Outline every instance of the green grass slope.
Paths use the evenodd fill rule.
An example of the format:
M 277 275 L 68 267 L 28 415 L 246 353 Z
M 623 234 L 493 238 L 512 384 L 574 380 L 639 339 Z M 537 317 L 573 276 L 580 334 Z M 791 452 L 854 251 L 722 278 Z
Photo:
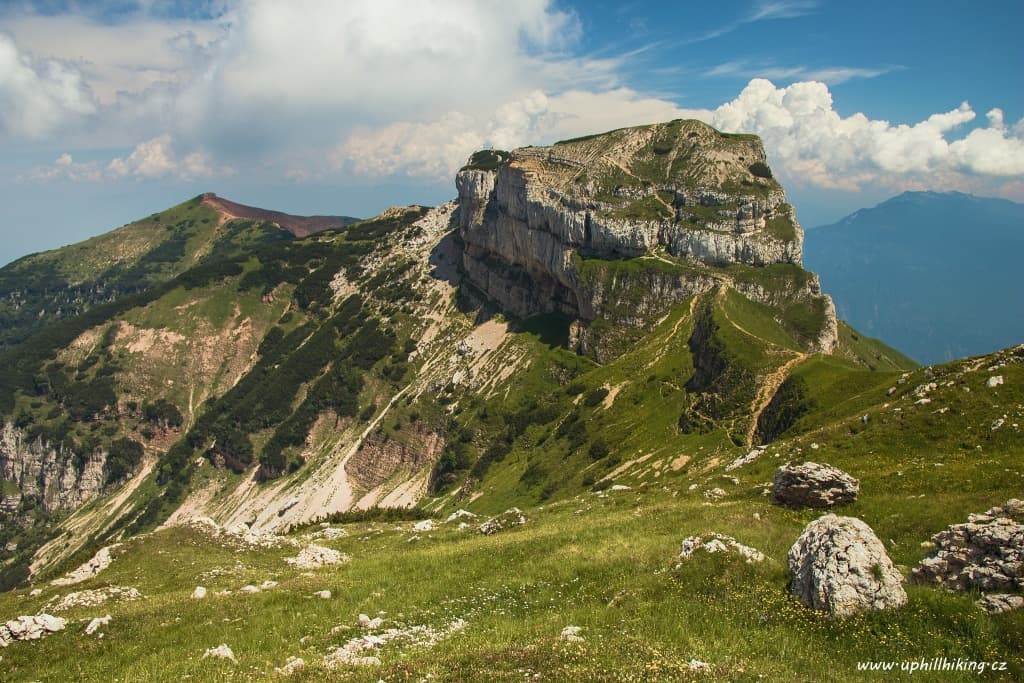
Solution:
M 97 450 L 121 455 L 108 458 L 103 475 L 103 493 L 112 493 L 151 459 L 157 462 L 146 484 L 114 518 L 64 544 L 74 559 L 130 528 L 134 532 L 162 522 L 186 494 L 197 459 L 207 458 L 239 474 L 254 465 L 269 479 L 302 467 L 299 454 L 316 419 L 326 411 L 350 418 L 403 376 L 406 349 L 394 332 L 409 316 L 391 308 L 390 300 L 410 300 L 415 296 L 400 266 L 365 273 L 361 260 L 383 244 L 386 235 L 407 230 L 423 210 L 418 208 L 298 240 L 275 241 L 242 251 L 214 248 L 212 258 L 167 281 L 47 326 L 25 342 L 2 352 L 0 408 L 5 420 L 24 430 L 25 438 L 60 450 L 65 460 L 56 466 L 81 471 L 87 458 Z M 44 511 L 33 497 L 25 497 L 17 510 L 1 512 L 3 546 L 0 555 L 7 577 L 22 576 L 37 547 L 55 533 L 63 515 Z M 340 270 L 374 296 L 338 296 L 330 284 Z M 375 364 L 384 386 L 366 379 Z
M 16 344 L 51 322 L 80 314 L 94 307 L 169 281 L 192 267 L 216 262 L 251 250 L 262 245 L 292 240 L 293 234 L 268 221 L 237 219 L 227 220 L 198 196 L 189 201 L 82 242 L 54 250 L 26 256 L 0 269 L 0 347 Z
M 1008 671 L 986 674 L 985 680 L 1020 680 L 1024 612 L 987 616 L 973 605 L 974 597 L 911 584 L 908 605 L 898 610 L 833 620 L 806 610 L 786 594 L 785 554 L 805 524 L 819 513 L 778 508 L 760 493 L 775 466 L 816 439 L 816 453 L 862 477 L 862 499 L 842 513 L 860 516 L 873 526 L 904 573 L 928 551 L 920 543 L 945 525 L 1003 500 L 1020 487 L 1020 439 L 997 434 L 979 454 L 935 456 L 951 445 L 941 436 L 886 449 L 864 450 L 900 430 L 874 416 L 854 452 L 840 451 L 838 425 L 772 446 L 759 461 L 730 473 L 739 483 L 728 482 L 717 469 L 691 477 L 699 488 L 692 492 L 683 480 L 657 481 L 627 490 L 584 492 L 528 511 L 526 525 L 488 537 L 476 533 L 477 519 L 465 530 L 439 519 L 431 532 L 413 531 L 411 521 L 373 521 L 344 524 L 345 537 L 312 541 L 350 555 L 348 563 L 311 570 L 294 569 L 283 561 L 298 550 L 241 548 L 189 528 L 171 528 L 133 539 L 115 551 L 115 563 L 97 577 L 70 589 L 45 586 L 36 597 L 25 590 L 0 594 L 0 615 L 34 613 L 69 591 L 115 585 L 137 587 L 141 600 L 67 610 L 68 629 L 34 643 L 16 643 L 3 652 L 9 680 L 281 680 L 275 669 L 297 655 L 307 666 L 286 680 L 476 680 L 645 681 L 654 680 L 821 681 L 899 680 L 898 676 L 858 672 L 858 662 L 928 660 L 934 657 L 1008 663 Z M 379 657 L 380 666 L 326 668 L 325 657 L 335 648 L 362 635 L 427 628 L 440 635 L 431 644 L 398 638 L 360 654 Z M 963 377 L 972 390 L 955 408 L 971 416 L 964 425 L 986 417 L 994 405 L 1020 404 L 1021 364 L 1001 368 L 1008 389 L 984 393 L 984 370 Z M 749 564 L 735 554 L 700 554 L 681 562 L 677 556 L 682 538 L 711 531 L 728 534 L 766 554 L 765 562 Z M 978 680 L 978 673 L 918 673 L 911 679 L 933 681 Z M 90 617 L 111 614 L 102 639 L 82 634 Z M 237 663 L 203 657 L 204 651 L 224 643 L 234 651 Z M 279 585 L 249 596 L 238 592 L 240 586 L 274 579 Z M 356 623 L 360 612 L 384 619 L 381 627 L 365 632 Z M 728 496 L 711 503 L 701 492 L 711 484 L 728 488 Z M 580 626 L 580 643 L 560 639 L 563 627 Z M 206 600 L 189 599 L 196 584 L 210 589 Z M 933 401 L 946 404 L 955 394 L 936 390 Z M 690 671 L 693 659 L 709 664 L 707 673 Z M 483 500 L 462 505 L 480 511 L 491 506 Z M 314 526 L 291 535 L 304 544 L 303 534 L 320 529 Z M 461 618 L 466 625 L 449 634 L 451 623 Z M 328 601 L 313 596 L 319 590 L 332 591 Z M 953 479 L 977 485 L 949 486 Z
M 183 413 L 183 429 L 159 449 L 156 469 L 107 527 L 61 567 L 67 570 L 102 544 L 121 539 L 113 566 L 78 587 L 0 592 L 0 618 L 35 613 L 69 591 L 121 584 L 141 590 L 141 600 L 72 609 L 66 631 L 4 650 L 5 673 L 15 680 L 279 680 L 274 670 L 296 655 L 308 662 L 294 680 L 595 680 L 865 680 L 857 662 L 953 658 L 1008 662 L 1011 670 L 991 680 L 1014 680 L 1022 675 L 1022 613 L 987 616 L 972 603 L 978 597 L 909 585 L 909 605 L 896 611 L 828 620 L 801 607 L 786 594 L 785 555 L 805 525 L 820 513 L 773 507 L 764 492 L 778 465 L 808 459 L 838 466 L 862 481 L 859 501 L 839 511 L 870 523 L 905 576 L 929 550 L 921 544 L 947 525 L 1023 494 L 1024 347 L 926 369 L 844 326 L 837 355 L 807 354 L 799 333 L 809 312 L 757 305 L 726 285 L 679 303 L 604 364 L 566 350 L 567 322 L 553 316 L 508 322 L 466 293 L 430 344 L 416 336 L 438 305 L 399 246 L 417 239 L 417 208 L 203 266 L 108 309 L 61 323 L 3 357 L 16 409 L 73 440 L 141 433 L 143 419 L 105 404 L 101 419 L 76 419 L 82 396 L 67 387 L 110 382 L 126 398 L 160 396 Z M 347 564 L 305 571 L 283 562 L 299 549 L 239 547 L 188 527 L 150 531 L 189 495 L 212 482 L 221 494 L 258 467 L 267 478 L 283 476 L 302 493 L 304 441 L 325 415 L 363 425 L 380 416 L 371 438 L 402 447 L 423 431 L 444 435 L 426 498 L 414 512 L 345 524 L 345 537 L 312 540 L 352 556 Z M 153 335 L 203 336 L 205 328 L 235 334 L 247 318 L 246 365 L 217 354 L 202 379 L 212 387 L 200 401 L 176 368 L 191 352 L 157 363 L 139 349 Z M 381 658 L 380 666 L 325 669 L 328 651 L 366 633 L 355 624 L 359 613 L 383 616 L 384 626 L 424 637 L 397 637 L 364 653 Z M 511 330 L 468 383 L 431 366 L 467 353 L 456 330 L 479 330 L 484 322 Z M 766 562 L 749 564 L 734 554 L 677 559 L 681 539 L 708 532 L 728 534 L 766 554 Z M 460 507 L 486 517 L 514 505 L 526 510 L 526 525 L 488 538 L 444 518 Z M 89 617 L 112 614 L 103 639 L 82 634 Z M 204 651 L 225 642 L 238 662 L 203 658 Z M 415 532 L 409 516 L 435 516 L 436 529 Z M 247 596 L 238 588 L 275 580 L 278 586 Z M 935 677 L 917 673 L 915 680 L 976 680 L 977 674 Z M 582 642 L 558 637 L 568 625 L 582 626 Z M 786 278 L 791 272 L 746 273 L 747 278 Z M 211 590 L 205 601 L 188 598 L 197 584 Z M 291 531 L 300 544 L 318 526 Z M 708 673 L 690 671 L 691 659 L 708 663 Z M 227 469 L 198 467 L 203 457 Z

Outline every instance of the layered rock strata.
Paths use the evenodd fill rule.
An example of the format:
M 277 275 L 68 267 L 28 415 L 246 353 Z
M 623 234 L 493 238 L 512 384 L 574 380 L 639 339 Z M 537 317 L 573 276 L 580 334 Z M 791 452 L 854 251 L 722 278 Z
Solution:
M 15 512 L 23 499 L 34 499 L 47 511 L 71 510 L 97 497 L 103 490 L 106 453 L 98 450 L 82 457 L 61 445 L 55 446 L 38 438 L 31 440 L 24 431 L 9 423 L 0 432 L 0 478 L 17 486 L 6 490 L 0 505 L 4 511 Z
M 760 268 L 782 264 L 800 268 L 803 233 L 780 185 L 771 178 L 761 141 L 753 136 L 726 135 L 696 120 L 624 129 L 543 147 L 518 149 L 510 153 L 478 153 L 458 175 L 460 234 L 464 244 L 461 263 L 469 282 L 514 315 L 524 317 L 539 313 L 560 313 L 587 323 L 602 317 L 636 327 L 663 313 L 670 304 L 725 284 L 762 303 L 776 304 L 780 293 L 734 277 L 728 269 L 733 266 Z M 810 350 L 830 352 L 836 343 L 835 312 L 830 299 L 821 293 L 816 276 L 809 275 L 801 284 L 781 296 L 816 301 L 825 313 L 821 336 L 809 342 Z M 601 273 L 606 261 L 637 260 L 630 268 Z

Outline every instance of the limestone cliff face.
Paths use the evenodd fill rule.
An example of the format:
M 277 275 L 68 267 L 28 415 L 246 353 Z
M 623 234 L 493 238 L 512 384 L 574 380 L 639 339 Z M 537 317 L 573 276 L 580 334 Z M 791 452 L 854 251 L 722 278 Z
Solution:
M 36 501 L 47 511 L 71 510 L 97 497 L 103 489 L 106 452 L 96 451 L 83 458 L 63 447 L 54 447 L 38 438 L 31 442 L 22 430 L 8 423 L 0 433 L 0 478 L 17 485 L 17 491 L 9 489 L 0 503 L 5 511 L 14 512 L 22 500 L 31 499 Z
M 436 433 L 420 428 L 416 428 L 403 435 L 403 441 L 380 435 L 372 435 L 363 442 L 359 449 L 345 464 L 345 471 L 358 486 L 365 490 L 371 490 L 387 481 L 396 474 L 403 471 L 407 474 L 413 473 L 434 462 L 444 446 L 444 439 Z
M 462 265 L 469 281 L 516 316 L 558 312 L 579 320 L 583 326 L 599 318 L 639 326 L 683 298 L 734 282 L 727 268 L 736 265 L 761 268 L 778 264 L 801 265 L 803 233 L 780 185 L 771 178 L 761 141 L 753 136 L 725 135 L 696 120 L 675 122 L 620 130 L 545 147 L 517 149 L 495 163 L 493 152 L 488 163 L 471 163 L 456 176 L 460 207 L 460 234 L 464 243 Z M 834 316 L 826 324 L 820 350 L 834 346 Z M 811 286 L 788 294 L 823 299 L 814 277 Z M 778 294 L 745 289 L 750 297 L 766 303 Z M 634 259 L 632 269 L 608 268 L 603 262 Z M 820 304 L 827 311 L 833 311 L 830 300 Z M 602 268 L 615 277 L 599 277 Z

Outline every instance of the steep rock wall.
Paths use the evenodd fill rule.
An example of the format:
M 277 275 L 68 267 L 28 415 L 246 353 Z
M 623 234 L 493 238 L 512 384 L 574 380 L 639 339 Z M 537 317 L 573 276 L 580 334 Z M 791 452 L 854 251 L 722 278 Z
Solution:
M 598 318 L 639 327 L 684 298 L 732 281 L 723 269 L 736 265 L 759 268 L 776 264 L 801 265 L 803 233 L 781 187 L 769 175 L 761 142 L 753 136 L 727 136 L 695 120 L 621 130 L 546 147 L 517 149 L 500 163 L 479 167 L 467 166 L 456 177 L 460 206 L 460 235 L 463 241 L 462 266 L 469 282 L 516 316 L 556 312 L 578 319 L 583 327 Z M 588 262 L 636 259 L 646 256 L 677 268 L 634 268 L 630 271 L 615 270 L 613 279 L 596 277 Z M 835 343 L 834 309 L 829 299 L 820 305 L 833 316 L 825 322 L 816 350 L 829 350 Z M 769 304 L 781 294 L 736 287 L 755 300 Z M 816 279 L 807 291 L 781 293 L 787 297 L 822 298 Z
M 7 511 L 15 511 L 22 500 L 31 499 L 36 501 L 48 512 L 71 510 L 95 498 L 102 492 L 104 483 L 104 468 L 107 456 L 105 452 L 98 450 L 82 458 L 62 446 L 54 446 L 39 439 L 30 440 L 23 430 L 7 422 L 0 433 L 0 478 L 17 485 L 17 492 L 10 491 L 4 496 L 2 504 Z

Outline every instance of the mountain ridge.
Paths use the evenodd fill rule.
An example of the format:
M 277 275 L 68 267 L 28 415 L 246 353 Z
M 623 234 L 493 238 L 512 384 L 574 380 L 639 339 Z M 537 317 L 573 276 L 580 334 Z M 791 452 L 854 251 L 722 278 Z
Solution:
M 206 192 L 201 195 L 203 204 L 217 210 L 228 220 L 236 218 L 264 221 L 275 223 L 300 238 L 309 236 L 323 230 L 342 227 L 360 219 L 348 216 L 331 216 L 325 215 L 301 216 L 240 204 L 219 196 L 212 192 Z
M 882 374 L 911 367 L 901 355 L 838 324 L 815 276 L 800 266 L 801 229 L 754 136 L 728 136 L 697 122 L 677 121 L 598 135 L 548 148 L 530 148 L 475 158 L 458 176 L 459 201 L 438 208 L 400 207 L 373 218 L 301 238 L 267 239 L 263 224 L 245 224 L 257 237 L 205 253 L 215 256 L 135 294 L 61 322 L 6 354 L 7 420 L 30 448 L 0 453 L 8 483 L 35 476 L 40 455 L 64 462 L 92 458 L 104 479 L 92 481 L 92 499 L 130 490 L 117 505 L 71 512 L 76 536 L 32 559 L 33 571 L 49 571 L 100 541 L 198 515 L 276 530 L 353 508 L 415 503 L 446 505 L 459 498 L 540 502 L 626 471 L 645 449 L 707 447 L 723 453 L 782 438 L 812 404 L 800 397 L 800 368 L 820 354 L 835 356 L 834 372 Z M 633 433 L 602 425 L 605 413 L 634 424 L 634 404 L 661 416 Z M 511 479 L 504 461 L 517 462 L 545 424 L 547 445 Z M 212 210 L 201 195 L 174 210 L 196 213 Z M 26 514 L 34 494 L 9 500 L 14 514 Z M 44 505 L 36 521 L 69 513 Z M 555 457 L 574 463 L 566 469 L 552 465 Z M 649 386 L 631 376 L 649 374 Z
M 1015 286 L 1013 254 L 1024 247 L 1024 205 L 1007 200 L 972 196 L 961 193 L 907 192 L 867 209 L 862 209 L 833 224 L 809 230 L 805 246 L 806 260 L 821 276 L 825 288 L 834 295 L 840 314 L 861 330 L 883 338 L 923 362 L 939 362 L 962 356 L 984 353 L 1019 342 L 1024 333 L 1017 310 L 1001 305 L 999 293 L 1012 291 Z
M 189 268 L 268 244 L 351 223 L 356 219 L 345 217 L 303 217 L 241 205 L 207 192 L 166 210 L 73 245 L 25 256 L 0 269 L 0 312 L 6 323 L 0 331 L 0 348 L 20 341 L 49 322 L 86 312 L 92 307 L 170 280 Z
M 192 262 L 138 271 L 148 279 L 138 290 L 46 324 L 0 354 L 0 613 L 26 615 L 0 627 L 5 674 L 27 680 L 109 680 L 127 675 L 148 680 L 297 679 L 580 680 L 806 680 L 827 669 L 836 680 L 860 680 L 862 662 L 907 661 L 952 653 L 979 661 L 1006 660 L 1018 678 L 1024 611 L 988 615 L 976 595 L 902 581 L 935 556 L 935 544 L 962 527 L 1019 534 L 1000 510 L 1017 510 L 1024 442 L 1024 345 L 926 368 L 835 318 L 815 276 L 801 265 L 801 230 L 751 136 L 731 136 L 683 121 L 600 134 L 549 148 L 476 153 L 460 175 L 458 199 L 438 207 L 409 206 L 303 238 L 253 221 L 216 233 L 217 214 L 199 198 L 161 214 Z M 824 511 L 776 501 L 779 469 L 832 473 L 846 488 L 839 514 L 856 518 L 880 562 L 850 571 L 839 591 L 886 575 L 900 598 L 886 609 L 849 617 L 813 612 L 790 595 L 791 556 Z M 28 627 L 42 623 L 41 639 L 18 643 Z M 1011 572 L 1015 549 L 1006 542 L 1004 566 Z

